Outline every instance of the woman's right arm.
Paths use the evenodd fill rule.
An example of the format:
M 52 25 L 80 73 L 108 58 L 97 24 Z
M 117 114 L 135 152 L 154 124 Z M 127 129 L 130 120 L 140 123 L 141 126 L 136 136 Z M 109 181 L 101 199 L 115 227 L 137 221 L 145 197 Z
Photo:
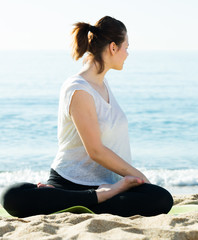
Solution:
M 80 137 L 87 152 L 91 159 L 95 161 L 99 164 L 108 169 L 122 176 L 135 176 L 140 178 L 144 180 L 144 182 L 149 183 L 149 181 L 144 174 L 140 172 L 140 171 L 133 167 L 121 158 L 115 153 L 111 150 L 103 145 L 101 139 L 101 134 L 96 112 L 95 103 L 93 98 L 90 94 L 85 91 L 81 90 L 76 90 L 72 98 L 70 105 L 70 114 L 73 121 Z

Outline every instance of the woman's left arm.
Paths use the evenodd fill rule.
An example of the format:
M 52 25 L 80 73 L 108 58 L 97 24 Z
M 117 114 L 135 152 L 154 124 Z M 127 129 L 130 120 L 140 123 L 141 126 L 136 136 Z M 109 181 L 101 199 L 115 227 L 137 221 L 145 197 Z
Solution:
M 70 114 L 72 119 L 81 139 L 86 150 L 91 159 L 95 161 L 99 164 L 108 169 L 122 176 L 135 176 L 140 178 L 144 180 L 144 182 L 149 183 L 149 181 L 144 174 L 132 166 L 110 149 L 105 146 L 104 145 L 101 140 L 101 134 L 96 112 L 95 103 L 93 97 L 88 93 L 81 90 L 77 90 L 73 95 L 72 100 L 70 106 Z

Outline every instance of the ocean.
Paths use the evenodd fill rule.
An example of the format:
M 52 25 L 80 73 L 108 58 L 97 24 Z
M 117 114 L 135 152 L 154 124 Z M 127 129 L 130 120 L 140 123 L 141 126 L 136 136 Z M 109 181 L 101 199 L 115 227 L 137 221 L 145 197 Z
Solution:
M 198 60 L 198 51 L 131 51 L 122 71 L 110 70 L 106 77 L 115 97 L 126 114 L 129 122 L 129 131 L 133 165 L 144 173 L 152 183 L 165 187 L 173 194 L 187 194 L 198 193 Z M 77 73 L 81 69 L 82 61 L 74 62 L 68 51 L 39 51 L 0 51 L 0 194 L 4 187 L 12 183 L 24 181 L 37 183 L 46 181 L 49 175 L 50 166 L 56 154 L 57 148 L 57 116 L 60 86 L 70 76 Z

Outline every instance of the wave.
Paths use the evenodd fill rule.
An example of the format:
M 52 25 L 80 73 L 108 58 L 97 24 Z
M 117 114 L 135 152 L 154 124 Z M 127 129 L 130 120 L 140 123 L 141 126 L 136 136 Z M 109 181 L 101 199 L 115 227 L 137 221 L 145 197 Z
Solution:
M 28 169 L 23 170 L 10 172 L 0 172 L 0 189 L 1 189 L 9 185 L 19 182 L 23 182 L 36 183 L 40 182 L 45 183 L 48 179 L 49 175 L 49 171 L 43 171 L 45 170 L 39 171 L 35 171 Z
M 178 170 L 158 169 L 152 170 L 144 169 L 140 169 L 147 177 L 151 182 L 151 183 L 165 187 L 175 187 L 173 186 L 182 187 L 187 186 L 191 187 L 198 186 L 198 169 L 182 169 Z M 45 183 L 47 180 L 49 176 L 49 171 L 34 171 L 30 169 L 24 169 L 24 170 L 9 172 L 0 172 L 0 189 L 4 188 L 4 187 L 17 182 L 27 182 L 36 183 L 41 182 Z
M 180 187 L 189 186 L 198 186 L 198 169 L 187 169 L 171 170 L 165 169 L 151 170 L 141 169 L 141 170 L 153 184 L 156 184 L 162 186 L 176 186 Z

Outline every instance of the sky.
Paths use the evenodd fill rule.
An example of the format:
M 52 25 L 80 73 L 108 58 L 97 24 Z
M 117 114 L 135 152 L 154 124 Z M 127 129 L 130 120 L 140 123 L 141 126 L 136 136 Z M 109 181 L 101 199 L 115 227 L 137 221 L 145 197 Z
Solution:
M 108 15 L 116 18 L 122 21 L 126 26 L 128 31 L 130 50 L 198 50 L 198 0 L 99 0 L 101 1 L 88 0 L 0 0 L 0 50 L 43 49 L 69 49 L 71 41 L 70 33 L 75 22 L 82 21 L 94 24 L 103 16 Z

